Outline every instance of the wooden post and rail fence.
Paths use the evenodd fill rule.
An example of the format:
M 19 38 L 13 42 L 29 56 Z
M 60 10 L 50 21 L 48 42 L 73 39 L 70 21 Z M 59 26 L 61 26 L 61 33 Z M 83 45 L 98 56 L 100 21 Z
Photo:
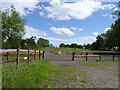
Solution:
M 99 57 L 99 60 L 102 60 L 102 55 L 112 55 L 112 59 L 114 62 L 115 58 L 115 55 L 119 56 L 118 57 L 118 61 L 120 58 L 120 52 L 94 52 L 91 51 L 87 52 L 76 52 L 78 53 L 74 52 L 72 54 L 72 61 L 74 61 L 76 57 L 85 57 L 87 62 L 89 56 L 90 57 Z M 81 55 L 82 54 L 84 55 Z
M 9 50 L 5 49 L 2 49 L 0 53 L 1 56 L 6 56 L 7 61 L 6 59 L 6 61 L 1 61 L 0 63 L 3 64 L 1 63 L 6 63 L 14 61 L 16 61 L 16 65 L 18 69 L 19 68 L 20 62 L 22 59 L 24 59 L 26 60 L 29 65 L 32 60 L 36 60 L 37 56 L 38 56 L 39 61 L 42 57 L 42 60 L 46 59 L 45 58 L 45 51 L 35 50 L 30 50 L 16 49 L 7 49 Z M 118 61 L 120 58 L 120 52 L 107 52 L 93 51 L 87 51 L 89 52 L 82 51 L 84 52 L 80 51 L 78 52 L 73 52 L 71 53 L 72 57 L 72 61 L 73 61 L 76 59 L 74 58 L 85 57 L 85 60 L 88 61 L 88 57 L 98 57 L 100 61 L 101 59 L 102 61 L 102 56 L 105 55 L 111 55 L 112 57 L 113 62 L 115 59 L 116 54 L 118 57 Z M 9 56 L 16 56 L 16 58 L 14 59 L 10 59 Z M 29 56 L 33 55 L 33 59 Z M 23 58 L 22 58 L 22 56 L 26 56 Z M 48 56 L 51 57 L 51 55 Z M 12 54 L 10 53 L 13 52 Z M 62 59 L 62 56 L 61 57 Z
M 16 65 L 18 69 L 19 68 L 20 60 L 25 59 L 28 63 L 29 65 L 31 61 L 30 56 L 30 55 L 34 55 L 34 60 L 36 60 L 36 56 L 38 56 L 40 61 L 41 58 L 41 56 L 43 60 L 44 58 L 44 51 L 36 50 L 28 50 L 16 49 L 12 50 L 14 51 L 11 50 L 9 51 L 10 50 L 6 51 L 3 50 L 0 54 L 2 56 L 6 56 L 7 58 L 7 60 L 6 61 L 2 61 L 0 62 L 1 64 L 11 62 L 16 61 Z M 9 56 L 18 56 L 14 59 L 9 59 Z M 20 57 L 23 55 L 25 55 L 25 57 L 23 58 Z M 26 53 L 21 53 L 21 52 L 25 52 Z M 12 54 L 10 53 L 13 52 Z M 6 52 L 7 52 L 7 53 L 6 54 Z

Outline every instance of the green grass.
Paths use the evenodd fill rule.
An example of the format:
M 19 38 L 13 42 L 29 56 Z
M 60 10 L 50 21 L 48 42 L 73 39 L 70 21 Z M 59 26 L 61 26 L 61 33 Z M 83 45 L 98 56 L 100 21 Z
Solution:
M 91 67 L 102 66 L 108 67 L 114 64 L 118 63 L 118 61 L 79 61 L 79 64 L 82 65 Z
M 55 75 L 58 79 L 61 78 L 61 82 L 63 80 L 64 82 L 63 76 L 64 72 L 66 74 L 67 72 L 66 79 L 66 80 L 70 78 L 73 78 L 69 76 L 69 73 L 72 73 L 72 75 L 75 75 L 71 72 L 73 71 L 72 68 L 66 67 L 61 69 L 60 67 L 53 65 L 50 64 L 49 61 L 45 60 L 41 60 L 39 61 L 35 61 L 29 65 L 26 63 L 20 63 L 20 67 L 19 69 L 15 69 L 16 67 L 16 63 L 9 63 L 3 64 L 2 73 L 3 71 L 3 88 L 45 88 L 49 87 L 50 88 L 54 88 L 55 86 Z M 9 68 L 10 67 L 12 68 Z
M 87 49 L 74 48 L 63 48 L 51 47 L 45 47 L 43 48 L 38 48 L 38 50 L 45 51 L 45 50 L 54 51 L 91 51 Z
M 9 56 L 8 59 L 16 59 L 18 57 L 16 56 Z M 3 60 L 7 60 L 7 56 L 0 56 L 1 59 Z M 25 56 L 20 56 L 20 58 L 23 58 L 27 56 Z
M 15 56 L 9 56 L 9 59 L 14 59 L 18 57 Z M 0 58 L 5 59 L 7 59 L 7 56 L 0 56 Z
M 38 61 L 31 63 L 30 64 L 30 65 L 25 64 L 27 63 L 21 64 L 20 69 L 16 70 L 18 69 L 14 69 L 10 70 L 10 68 L 7 72 L 6 68 L 7 70 L 7 67 L 12 66 L 15 66 L 15 63 L 12 63 L 14 65 L 11 65 L 11 63 L 9 63 L 3 65 L 3 88 L 34 88 L 49 87 L 54 87 L 55 85 L 53 78 L 54 80 L 54 78 L 52 74 L 55 74 L 52 72 L 57 71 L 58 71 L 58 67 L 50 64 L 49 63 L 47 60 L 42 60 L 40 61 L 38 63 Z

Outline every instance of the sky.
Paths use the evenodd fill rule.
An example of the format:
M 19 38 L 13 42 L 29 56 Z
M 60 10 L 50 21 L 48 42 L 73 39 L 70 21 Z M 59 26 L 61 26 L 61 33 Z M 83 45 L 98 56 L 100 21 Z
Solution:
M 71 1 L 65 0 L 20 0 L 1 0 L 0 3 L 1 9 L 4 10 L 11 5 L 15 5 L 14 6 L 18 12 L 20 12 L 22 18 L 26 20 L 26 22 L 25 29 L 26 33 L 23 38 L 25 39 L 34 36 L 36 36 L 36 41 L 41 37 L 49 40 L 51 44 L 52 44 L 55 46 L 59 46 L 60 43 L 70 44 L 73 43 L 82 44 L 80 45 L 86 44 L 90 44 L 96 40 L 96 36 L 102 33 L 105 33 L 108 29 L 109 31 L 111 24 L 118 18 L 113 18 L 111 14 L 112 13 L 117 9 L 118 0 L 114 0 L 116 2 L 112 2 L 114 1 L 112 0 L 104 0 L 104 2 L 100 2 L 100 0 L 69 0 Z

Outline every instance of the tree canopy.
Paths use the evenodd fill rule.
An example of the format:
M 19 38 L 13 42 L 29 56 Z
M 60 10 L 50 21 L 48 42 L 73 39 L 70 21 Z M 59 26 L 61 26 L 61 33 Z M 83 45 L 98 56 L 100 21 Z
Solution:
M 13 7 L 15 6 L 10 6 L 12 7 L 5 9 L 7 10 L 2 11 L 2 40 L 3 46 L 1 47 L 6 48 L 19 48 L 20 46 L 20 41 L 22 37 L 25 33 L 25 26 L 24 28 L 25 24 L 25 20 L 21 17 L 19 12 L 17 12 L 15 8 Z

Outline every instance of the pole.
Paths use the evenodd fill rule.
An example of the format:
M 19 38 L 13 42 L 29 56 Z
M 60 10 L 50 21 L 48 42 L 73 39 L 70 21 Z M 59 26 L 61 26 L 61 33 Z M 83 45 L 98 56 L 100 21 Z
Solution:
M 44 61 L 44 50 L 42 54 L 42 58 Z
M 20 53 L 18 48 L 17 51 L 17 60 L 16 58 L 17 69 L 19 69 L 19 65 L 20 59 Z
M 28 50 L 28 65 L 30 62 L 30 50 Z
M 36 50 L 34 50 L 34 60 L 36 60 Z
M 99 59 L 100 61 L 101 59 L 101 53 Z
M 8 57 L 9 52 L 7 52 L 7 62 L 9 59 L 9 55 Z
M 88 53 L 86 51 L 86 62 L 87 60 L 87 55 Z
M 39 59 L 40 61 L 41 54 L 40 49 L 39 52 Z
M 74 57 L 75 53 L 74 51 L 72 54 L 72 61 L 74 61 Z

